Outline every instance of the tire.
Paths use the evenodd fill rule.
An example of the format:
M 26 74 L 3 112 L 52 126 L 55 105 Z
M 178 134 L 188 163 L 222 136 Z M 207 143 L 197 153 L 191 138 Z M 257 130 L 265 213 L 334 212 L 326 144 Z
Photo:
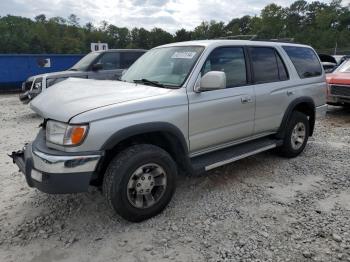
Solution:
M 103 193 L 110 205 L 120 216 L 129 221 L 134 222 L 140 222 L 156 215 L 162 211 L 169 203 L 174 193 L 176 187 L 177 167 L 174 161 L 168 153 L 162 149 L 156 146 L 147 144 L 141 144 L 132 146 L 120 152 L 110 163 L 106 171 L 103 182 Z
M 306 115 L 295 110 L 292 114 L 287 126 L 285 136 L 283 140 L 283 144 L 277 150 L 278 154 L 284 157 L 291 158 L 298 156 L 304 149 L 307 143 L 309 135 L 309 121 Z

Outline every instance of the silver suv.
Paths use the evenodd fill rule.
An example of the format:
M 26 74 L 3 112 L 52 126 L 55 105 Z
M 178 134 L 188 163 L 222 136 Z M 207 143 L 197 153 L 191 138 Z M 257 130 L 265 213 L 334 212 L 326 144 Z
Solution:
M 123 71 L 129 67 L 141 56 L 146 52 L 146 50 L 140 49 L 112 49 L 105 51 L 98 51 L 89 53 L 68 70 L 37 75 L 29 77 L 26 81 L 22 83 L 22 92 L 19 97 L 20 101 L 25 104 L 29 103 L 33 99 L 39 94 L 46 91 L 50 87 L 70 77 L 93 79 L 103 79 L 116 80 L 120 78 Z
M 89 185 L 100 186 L 108 202 L 116 212 L 129 221 L 141 221 L 157 214 L 165 208 L 171 199 L 175 189 L 176 176 L 180 174 L 195 175 L 252 155 L 275 148 L 283 157 L 296 157 L 304 150 L 309 136 L 313 135 L 316 116 L 326 113 L 326 89 L 325 76 L 319 60 L 313 49 L 309 46 L 283 43 L 225 40 L 209 40 L 169 44 L 152 49 L 134 63 L 119 81 L 101 81 L 81 79 L 70 79 L 57 84 L 60 88 L 51 88 L 31 102 L 31 108 L 43 117 L 44 121 L 37 137 L 22 150 L 11 153 L 14 161 L 25 175 L 29 185 L 47 193 L 70 193 L 87 191 Z

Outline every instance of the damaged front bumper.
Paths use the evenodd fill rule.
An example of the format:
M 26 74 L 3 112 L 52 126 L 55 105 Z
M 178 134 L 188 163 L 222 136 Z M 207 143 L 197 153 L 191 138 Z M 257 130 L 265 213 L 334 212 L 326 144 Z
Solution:
M 13 152 L 10 156 L 15 164 L 19 167 L 20 171 L 24 174 L 27 182 L 30 187 L 34 187 L 45 193 L 59 194 L 62 193 L 74 193 L 87 191 L 91 180 L 95 174 L 97 166 L 103 154 L 102 152 L 71 153 L 51 149 L 47 147 L 44 138 L 42 130 L 33 142 L 26 145 L 23 150 Z
M 38 95 L 40 94 L 41 90 L 38 90 L 37 89 L 33 90 L 26 91 L 23 93 L 19 94 L 19 98 L 20 100 L 23 104 L 27 104 Z
M 24 104 L 27 104 L 32 100 L 38 95 L 41 93 L 42 88 L 37 88 L 35 87 L 36 79 L 32 81 L 28 81 L 28 80 L 22 83 L 22 92 L 19 96 L 20 101 Z

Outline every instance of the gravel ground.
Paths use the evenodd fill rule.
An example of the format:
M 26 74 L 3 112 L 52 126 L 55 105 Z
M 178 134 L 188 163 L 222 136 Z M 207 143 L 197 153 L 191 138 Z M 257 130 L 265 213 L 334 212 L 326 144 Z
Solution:
M 0 161 L 1 176 L 0 185 L 0 261 L 138 261 L 324 261 L 350 261 L 350 127 L 350 111 L 334 107 L 330 108 L 326 119 L 317 122 L 315 134 L 302 155 L 294 159 L 283 159 L 270 152 L 248 158 L 215 170 L 201 177 L 179 179 L 177 192 L 167 209 L 156 217 L 138 224 L 129 223 L 114 214 L 108 207 L 99 191 L 93 188 L 87 193 L 68 195 L 48 195 L 28 187 L 23 177 L 5 154 L 21 147 L 35 137 L 41 120 L 26 106 L 20 104 L 16 95 L 2 95 L 0 99 L 0 146 L 1 150 Z

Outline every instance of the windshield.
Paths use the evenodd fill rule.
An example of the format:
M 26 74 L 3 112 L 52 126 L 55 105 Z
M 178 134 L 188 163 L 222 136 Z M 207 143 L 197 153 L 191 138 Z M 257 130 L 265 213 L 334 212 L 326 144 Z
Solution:
M 86 71 L 94 60 L 102 53 L 99 52 L 91 52 L 85 56 L 74 65 L 70 70 L 79 71 Z
M 344 61 L 336 70 L 336 72 L 349 73 L 350 71 L 350 60 L 346 60 L 348 61 Z
M 145 84 L 149 83 L 152 81 L 160 85 L 174 87 L 180 87 L 184 83 L 204 48 L 200 46 L 175 46 L 171 47 L 157 48 L 149 51 L 139 58 L 126 72 L 121 79 L 122 81 L 133 82 L 141 82 Z

